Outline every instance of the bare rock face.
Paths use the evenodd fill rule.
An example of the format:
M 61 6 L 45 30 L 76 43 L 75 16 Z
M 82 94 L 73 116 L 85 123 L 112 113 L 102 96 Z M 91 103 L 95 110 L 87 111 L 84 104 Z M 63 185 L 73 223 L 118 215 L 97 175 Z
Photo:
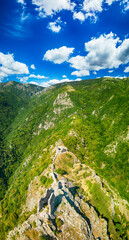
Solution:
M 27 221 L 26 221 L 21 225 L 17 226 L 13 231 L 10 231 L 7 237 L 7 240 L 11 240 L 14 235 L 17 240 L 26 239 L 26 233 L 32 230 L 37 232 L 37 234 L 44 236 L 48 236 L 53 239 L 68 240 L 92 240 L 96 239 L 107 240 L 109 239 L 107 232 L 107 224 L 106 220 L 102 218 L 100 219 L 97 214 L 94 208 L 85 203 L 82 197 L 77 194 L 76 189 L 72 183 L 67 181 L 64 177 L 62 180 L 53 182 L 51 189 L 47 189 L 45 196 L 40 198 L 38 204 L 37 213 L 30 216 Z
M 48 200 L 50 197 L 53 191 L 51 187 L 50 189 L 47 189 L 46 195 L 43 199 L 43 197 L 40 198 L 38 205 L 38 210 L 37 208 L 38 213 L 47 203 L 48 205 Z
M 37 207 L 37 213 L 30 216 L 27 221 L 26 221 L 14 228 L 14 230 L 9 232 L 6 240 L 11 240 L 15 237 L 16 240 L 24 240 L 31 239 L 32 232 L 36 236 L 38 236 L 34 239 L 40 239 L 40 236 L 45 236 L 50 237 L 47 239 L 68 240 L 93 240 L 97 239 L 102 240 L 109 240 L 107 228 L 107 221 L 103 218 L 99 218 L 97 213 L 93 206 L 89 205 L 84 199 L 83 195 L 79 195 L 75 187 L 72 182 L 68 182 L 66 178 L 59 180 L 57 175 L 54 171 L 54 166 L 55 160 L 59 154 L 63 154 L 64 152 L 68 152 L 68 150 L 65 146 L 56 146 L 56 151 L 55 155 L 53 159 L 51 176 L 52 174 L 53 182 L 51 188 L 47 189 L 43 197 L 40 197 Z M 99 183 L 101 184 L 99 177 L 93 173 L 94 177 L 96 177 Z
M 62 92 L 64 93 L 59 94 L 55 100 L 53 104 L 54 108 L 55 107 L 53 112 L 56 114 L 59 114 L 64 110 L 68 108 L 74 107 L 73 106 L 73 104 L 67 92 Z

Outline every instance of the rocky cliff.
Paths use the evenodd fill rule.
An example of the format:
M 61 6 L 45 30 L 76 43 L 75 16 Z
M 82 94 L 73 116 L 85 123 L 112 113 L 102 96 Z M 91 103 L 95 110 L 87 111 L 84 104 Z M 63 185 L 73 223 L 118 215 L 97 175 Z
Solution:
M 70 239 L 87 240 L 92 240 L 96 239 L 107 240 L 109 239 L 107 226 L 107 222 L 104 218 L 100 218 L 94 207 L 89 204 L 89 203 L 84 201 L 84 197 L 82 194 L 78 193 L 77 188 L 74 184 L 63 177 L 59 181 L 58 174 L 54 171 L 55 167 L 54 165 L 58 156 L 68 152 L 68 149 L 63 146 L 57 146 L 56 149 L 56 153 L 51 166 L 51 170 L 50 174 L 53 178 L 53 182 L 50 188 L 47 189 L 44 195 L 40 197 L 37 206 L 37 213 L 31 215 L 26 221 L 19 225 L 12 231 L 10 231 L 7 237 L 7 240 L 11 240 L 14 236 L 16 240 L 41 239 L 59 239 L 66 240 Z

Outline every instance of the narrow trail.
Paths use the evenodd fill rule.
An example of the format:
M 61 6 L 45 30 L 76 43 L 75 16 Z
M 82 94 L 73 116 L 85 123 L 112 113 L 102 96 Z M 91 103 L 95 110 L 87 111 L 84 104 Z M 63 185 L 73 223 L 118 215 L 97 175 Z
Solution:
M 54 168 L 55 161 L 58 155 L 62 153 L 69 151 L 68 150 L 66 147 L 62 146 L 56 146 L 56 152 L 52 162 L 52 176 L 54 183 L 58 183 L 59 180 L 58 179 L 57 175 L 54 171 L 55 167 Z

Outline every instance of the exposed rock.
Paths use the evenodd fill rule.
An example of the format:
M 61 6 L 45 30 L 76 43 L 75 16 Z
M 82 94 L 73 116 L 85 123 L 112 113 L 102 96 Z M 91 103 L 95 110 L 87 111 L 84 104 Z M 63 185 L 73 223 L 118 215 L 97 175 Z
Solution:
M 59 93 L 56 99 L 53 104 L 53 106 L 58 105 L 62 105 L 69 106 L 73 107 L 73 104 L 70 98 L 69 97 L 68 93 L 66 92 L 64 92 L 60 94 Z
M 53 104 L 53 106 L 56 106 L 53 111 L 55 114 L 59 114 L 64 110 L 68 108 L 74 107 L 73 106 L 73 104 L 67 92 L 62 92 L 64 93 L 59 94 L 55 100 Z
M 23 164 L 23 167 L 26 167 L 29 163 L 32 157 L 31 154 L 25 161 Z
M 54 181 L 51 188 L 47 189 L 44 197 L 40 197 L 38 202 L 37 213 L 30 216 L 27 221 L 25 221 L 22 225 L 18 225 L 13 231 L 10 231 L 7 237 L 7 240 L 11 240 L 14 235 L 16 240 L 22 240 L 22 239 L 26 240 L 26 231 L 36 231 L 36 234 L 48 236 L 54 239 L 67 240 L 92 240 L 96 239 L 107 240 L 109 239 L 107 231 L 107 223 L 105 219 L 99 218 L 97 213 L 94 208 L 84 201 L 83 196 L 77 194 L 76 188 L 72 182 L 70 182 L 65 178 L 58 180 L 58 177 L 54 171 L 54 164 L 58 154 L 63 154 L 68 152 L 67 148 L 63 146 L 56 146 L 56 152 L 51 166 L 52 170 L 51 172 Z M 100 178 L 93 171 L 94 178 L 101 184 Z M 29 189 L 31 188 L 32 184 L 31 182 Z M 35 177 L 35 182 L 37 179 Z
M 100 178 L 95 172 L 93 176 L 97 183 L 99 183 L 102 187 L 102 183 Z
M 94 208 L 86 203 L 84 201 L 79 195 L 75 197 L 76 190 L 73 184 L 67 181 L 68 180 L 64 178 L 57 182 L 52 184 L 52 188 L 48 189 L 44 198 L 40 198 L 38 206 L 38 212 L 30 216 L 27 221 L 25 221 L 20 227 L 20 225 L 8 234 L 7 240 L 11 240 L 14 235 L 17 240 L 16 233 L 18 232 L 21 240 L 24 235 L 25 238 L 25 232 L 33 227 L 33 222 L 35 222 L 35 230 L 45 235 L 48 235 L 56 239 L 69 240 L 71 239 L 76 240 L 76 239 L 81 240 L 92 240 L 97 239 L 108 240 L 107 229 L 107 222 L 103 218 L 99 218 Z M 54 230 L 59 230 L 59 234 L 57 235 L 54 234 Z M 58 219 L 59 217 L 62 225 L 58 225 Z M 48 210 L 46 204 L 49 208 L 49 213 Z
M 111 155 L 113 158 L 115 156 L 118 144 L 117 140 L 116 142 L 114 142 L 106 146 L 106 150 L 105 148 L 104 152 L 106 155 Z
M 23 213 L 25 211 L 32 211 L 38 203 L 39 201 L 40 195 L 41 197 L 41 193 L 44 193 L 46 190 L 40 185 L 40 181 L 39 177 L 35 177 L 33 181 L 32 180 L 28 187 L 27 194 L 26 204 L 23 209 Z
M 68 134 L 69 136 L 73 136 L 78 137 L 78 134 L 74 131 L 76 130 L 71 129 Z
M 43 127 L 46 131 L 47 130 L 50 128 L 53 128 L 54 127 L 54 123 L 52 121 L 48 121 L 46 120 Z
M 52 192 L 53 192 L 52 188 L 49 189 L 48 188 L 46 194 L 44 198 L 42 196 L 40 199 L 38 204 L 38 208 L 37 211 L 39 212 L 44 206 L 44 205 L 48 204 L 48 199 L 49 199 Z
M 68 85 L 67 86 L 67 91 L 70 92 L 74 92 L 75 90 L 72 86 Z

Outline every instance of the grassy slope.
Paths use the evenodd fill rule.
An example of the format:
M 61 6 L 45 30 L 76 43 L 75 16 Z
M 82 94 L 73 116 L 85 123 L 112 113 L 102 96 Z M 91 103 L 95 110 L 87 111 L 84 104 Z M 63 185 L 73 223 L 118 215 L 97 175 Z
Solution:
M 8 184 L 9 188 L 2 202 L 3 216 L 3 222 L 4 224 L 2 232 L 6 232 L 14 227 L 19 220 L 19 216 L 21 212 L 21 207 L 25 202 L 27 189 L 30 182 L 34 177 L 41 174 L 51 161 L 49 147 L 61 138 L 65 145 L 71 151 L 84 163 L 92 167 L 100 176 L 105 178 L 115 189 L 117 189 L 122 197 L 128 199 L 127 193 L 128 183 L 128 170 L 129 148 L 127 136 L 129 121 L 128 123 L 129 115 L 128 107 L 129 105 L 129 79 L 119 80 L 121 79 L 99 79 L 97 80 L 77 82 L 69 84 L 56 85 L 54 88 L 31 99 L 30 104 L 27 108 L 20 111 L 11 126 L 12 129 L 6 138 L 6 152 L 8 152 L 8 156 L 7 161 L 9 164 L 5 171 L 7 175 L 10 170 L 14 173 L 9 179 Z M 59 93 L 63 92 L 68 90 L 68 85 L 71 85 L 75 90 L 68 93 L 73 103 L 74 107 L 62 111 L 60 115 L 55 115 L 53 112 L 53 103 Z M 40 129 L 40 123 L 43 126 L 46 119 L 54 123 L 54 128 L 50 128 L 46 131 L 43 127 Z M 29 164 L 24 167 L 22 162 L 28 159 L 30 158 Z M 73 129 L 76 134 L 71 135 L 67 134 Z M 17 170 L 13 171 L 14 165 Z M 46 147 L 48 151 L 43 151 Z M 114 146 L 116 146 L 114 151 Z

